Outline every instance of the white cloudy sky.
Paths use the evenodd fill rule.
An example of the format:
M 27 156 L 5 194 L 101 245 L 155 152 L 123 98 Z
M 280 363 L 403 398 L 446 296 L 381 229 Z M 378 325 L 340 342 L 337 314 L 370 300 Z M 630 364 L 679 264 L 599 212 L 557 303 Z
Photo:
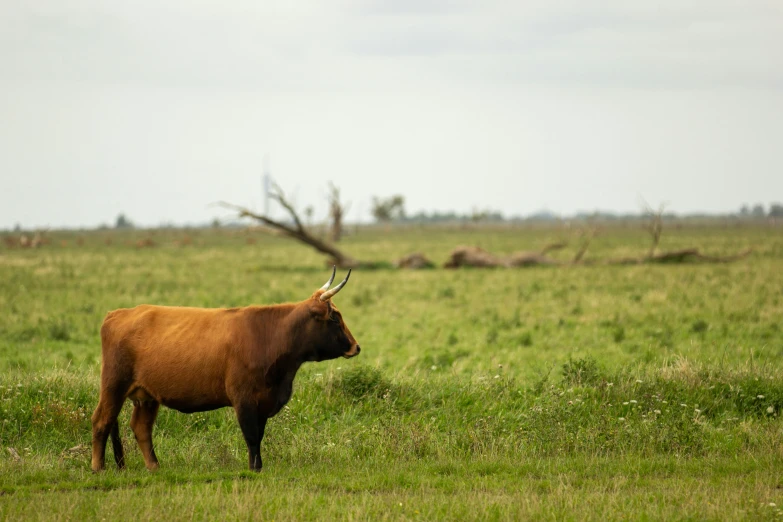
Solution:
M 121 211 L 140 224 L 203 222 L 226 213 L 207 206 L 218 199 L 261 208 L 260 179 L 264 155 L 269 155 L 273 175 L 302 208 L 312 203 L 323 217 L 327 182 L 334 181 L 352 203 L 350 219 L 367 219 L 372 195 L 405 194 L 409 211 L 487 208 L 523 215 L 545 208 L 564 214 L 590 209 L 638 211 L 640 197 L 678 212 L 735 210 L 743 203 L 783 201 L 783 3 L 778 0 L 690 0 L 651 2 L 560 0 L 453 2 L 418 0 L 351 2 L 166 1 L 106 2 L 102 0 L 0 0 L 0 226 L 90 226 L 112 221 Z

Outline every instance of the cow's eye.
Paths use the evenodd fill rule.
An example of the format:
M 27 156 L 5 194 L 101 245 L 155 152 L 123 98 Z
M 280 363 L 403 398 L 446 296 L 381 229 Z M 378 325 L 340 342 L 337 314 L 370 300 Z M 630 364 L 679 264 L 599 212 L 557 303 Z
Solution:
M 336 323 L 340 323 L 340 319 L 339 316 L 332 314 L 334 315 L 330 315 L 329 320 L 332 322 Z

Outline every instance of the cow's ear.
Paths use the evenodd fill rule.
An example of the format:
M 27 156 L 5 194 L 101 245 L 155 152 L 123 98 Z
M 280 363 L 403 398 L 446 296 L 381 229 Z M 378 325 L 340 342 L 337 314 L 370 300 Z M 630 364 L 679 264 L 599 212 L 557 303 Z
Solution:
M 319 318 L 324 319 L 328 319 L 331 313 L 331 303 L 328 301 L 320 301 L 319 299 L 315 299 L 310 306 L 310 311 L 313 316 Z

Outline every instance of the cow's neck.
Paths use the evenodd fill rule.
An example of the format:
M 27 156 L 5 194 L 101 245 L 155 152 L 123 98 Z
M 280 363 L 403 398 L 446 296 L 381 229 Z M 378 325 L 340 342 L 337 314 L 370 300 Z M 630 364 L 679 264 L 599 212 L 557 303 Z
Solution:
M 293 382 L 297 372 L 301 366 L 303 362 L 298 359 L 282 355 L 272 364 L 266 374 L 266 382 L 268 387 L 272 393 L 273 404 L 272 409 L 267 415 L 271 417 L 280 411 L 291 398 L 293 391 Z
M 265 376 L 266 384 L 272 392 L 275 404 L 269 416 L 276 414 L 291 398 L 294 378 L 304 362 L 310 360 L 310 355 L 299 334 L 302 330 L 302 323 L 310 319 L 308 313 L 295 306 L 287 305 L 279 305 L 274 308 L 274 313 L 278 315 L 279 320 L 274 322 L 280 327 L 283 334 L 278 340 L 274 355 L 267 369 Z

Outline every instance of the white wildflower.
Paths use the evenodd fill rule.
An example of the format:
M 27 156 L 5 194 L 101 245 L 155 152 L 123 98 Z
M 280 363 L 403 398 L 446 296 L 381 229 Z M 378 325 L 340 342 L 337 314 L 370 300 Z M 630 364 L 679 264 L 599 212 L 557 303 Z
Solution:
M 763 395 L 757 395 L 757 398 L 759 399 L 763 399 L 766 397 Z
M 637 404 L 637 401 L 635 400 L 630 400 L 630 403 L 635 404 Z
M 769 406 L 766 411 L 767 411 L 768 414 L 773 414 L 775 410 L 774 407 L 775 406 Z

